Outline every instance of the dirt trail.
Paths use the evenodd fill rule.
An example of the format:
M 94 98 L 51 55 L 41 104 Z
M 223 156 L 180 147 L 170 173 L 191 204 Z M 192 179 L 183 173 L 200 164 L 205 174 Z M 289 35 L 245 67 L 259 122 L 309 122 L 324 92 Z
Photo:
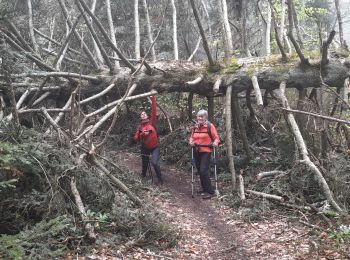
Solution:
M 280 216 L 274 216 L 273 220 L 266 220 L 255 223 L 248 223 L 233 217 L 228 209 L 222 209 L 216 198 L 209 200 L 203 200 L 201 196 L 196 194 L 195 198 L 191 198 L 190 172 L 184 172 L 176 168 L 176 165 L 166 165 L 162 164 L 161 166 L 164 179 L 164 185 L 159 188 L 164 192 L 170 195 L 159 198 L 154 198 L 155 202 L 182 231 L 183 237 L 175 248 L 168 253 L 175 259 L 213 259 L 217 260 L 222 259 L 308 259 L 307 255 L 311 254 L 306 235 L 309 231 L 305 226 L 297 225 L 292 225 Z M 140 172 L 140 168 L 141 161 L 138 154 L 125 151 L 118 154 L 119 162 L 123 161 L 126 167 L 137 174 Z M 200 188 L 198 180 L 196 183 L 196 189 Z

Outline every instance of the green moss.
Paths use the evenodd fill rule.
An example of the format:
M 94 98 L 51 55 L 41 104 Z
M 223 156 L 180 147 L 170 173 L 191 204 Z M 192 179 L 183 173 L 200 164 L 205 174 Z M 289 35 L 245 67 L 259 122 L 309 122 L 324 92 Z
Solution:
M 346 58 L 350 56 L 350 51 L 345 48 L 341 47 L 343 48 L 339 48 L 336 50 L 336 54 L 341 57 Z

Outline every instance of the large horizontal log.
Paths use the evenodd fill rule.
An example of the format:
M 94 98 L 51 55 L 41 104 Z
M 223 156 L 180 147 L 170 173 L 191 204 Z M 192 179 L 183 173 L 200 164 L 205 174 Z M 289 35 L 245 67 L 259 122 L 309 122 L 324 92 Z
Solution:
M 253 88 L 251 78 L 254 73 L 257 77 L 260 88 L 269 90 L 278 89 L 281 81 L 285 80 L 287 83 L 287 88 L 295 88 L 299 89 L 308 88 L 317 88 L 322 85 L 319 65 L 307 66 L 293 63 L 283 64 L 285 63 L 269 65 L 267 61 L 261 61 L 257 64 L 244 65 L 239 69 L 234 72 L 222 75 L 222 81 L 219 91 L 224 94 L 228 85 L 232 85 L 234 91 L 239 92 Z M 220 74 L 220 71 L 216 73 L 208 72 L 202 64 L 185 63 L 167 63 L 164 62 L 151 65 L 162 70 L 155 69 L 153 75 L 148 75 L 144 73 L 139 74 L 136 79 L 140 91 L 148 91 L 153 88 L 160 92 L 191 92 L 203 95 L 207 95 L 213 92 L 213 87 L 215 83 L 216 79 L 215 75 Z M 328 63 L 322 71 L 322 77 L 324 82 L 332 87 L 341 88 L 345 79 L 350 76 L 350 72 L 349 68 L 340 62 L 332 60 Z M 186 83 L 199 77 L 200 75 L 204 75 L 200 84 L 191 85 Z M 119 82 L 122 79 L 118 77 Z
M 31 77 L 35 78 L 48 76 L 55 77 L 63 77 L 67 78 L 72 77 L 78 78 L 85 81 L 82 85 L 82 94 L 86 97 L 98 93 L 111 84 L 115 84 L 118 89 L 115 95 L 124 93 L 128 84 L 131 80 L 138 85 L 137 94 L 148 92 L 154 88 L 158 93 L 167 92 L 190 92 L 205 96 L 213 94 L 213 87 L 218 77 L 222 78 L 219 90 L 221 94 L 225 93 L 227 86 L 232 85 L 233 91 L 238 92 L 245 91 L 253 88 L 251 77 L 256 74 L 260 88 L 272 90 L 279 88 L 279 83 L 285 80 L 288 88 L 317 88 L 322 85 L 319 64 L 307 66 L 296 62 L 282 63 L 259 58 L 254 59 L 250 58 L 248 59 L 240 59 L 233 67 L 237 69 L 222 68 L 215 72 L 210 72 L 206 66 L 202 63 L 180 62 L 158 62 L 150 65 L 153 69 L 152 75 L 148 75 L 143 69 L 135 76 L 131 77 L 130 70 L 126 68 L 120 69 L 117 74 L 111 75 L 103 71 L 96 75 L 81 75 L 77 73 L 60 72 L 46 73 L 28 73 L 17 75 L 12 75 L 13 78 L 18 77 Z M 336 60 L 331 60 L 322 71 L 322 78 L 325 83 L 332 87 L 341 88 L 345 79 L 350 75 L 349 65 Z M 187 83 L 196 79 L 202 75 L 201 83 L 192 85 Z M 71 94 L 60 91 L 60 95 L 68 96 Z M 63 88 L 70 92 L 72 88 Z M 70 84 L 65 80 L 63 84 Z M 110 96 L 110 98 L 120 98 L 118 97 Z

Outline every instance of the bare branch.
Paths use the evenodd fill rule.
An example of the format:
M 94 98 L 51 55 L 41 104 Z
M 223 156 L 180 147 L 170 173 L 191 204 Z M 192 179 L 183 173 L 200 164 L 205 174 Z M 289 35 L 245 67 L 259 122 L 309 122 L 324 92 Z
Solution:
M 288 8 L 288 12 L 289 28 L 288 35 L 302 63 L 306 65 L 310 65 L 309 61 L 308 60 L 303 54 L 300 48 L 293 35 L 293 29 L 294 25 L 293 18 L 293 0 L 287 0 Z
M 205 33 L 200 20 L 199 15 L 197 11 L 197 9 L 195 5 L 194 0 L 190 0 L 190 1 L 195 19 L 197 23 L 200 33 L 201 36 L 203 41 L 203 45 L 205 52 L 206 52 L 209 64 L 212 67 L 214 67 L 214 61 L 211 55 L 210 51 L 206 37 Z
M 328 41 L 323 42 L 322 47 L 322 51 L 321 68 L 322 68 L 329 62 L 328 57 L 328 50 L 331 43 L 335 36 L 335 32 L 336 33 L 333 29 L 330 34 L 327 40 Z
M 257 101 L 257 105 L 259 106 L 263 106 L 263 103 L 261 91 L 259 85 L 258 80 L 256 75 L 255 75 L 251 78 L 253 86 L 255 93 Z
M 345 124 L 350 125 L 350 121 L 345 120 L 332 117 L 321 115 L 309 112 L 297 110 L 282 108 L 285 111 L 295 113 L 301 114 L 310 115 L 314 117 L 325 119 L 331 121 L 337 122 Z
M 109 37 L 107 33 L 101 23 L 98 19 L 91 11 L 84 1 L 85 0 L 78 0 L 81 4 L 84 9 L 94 21 L 108 43 L 112 48 L 118 55 L 120 59 L 124 62 L 127 67 L 131 69 L 132 73 L 133 72 L 136 70 L 134 66 L 129 62 L 118 48 L 114 45 L 112 41 Z

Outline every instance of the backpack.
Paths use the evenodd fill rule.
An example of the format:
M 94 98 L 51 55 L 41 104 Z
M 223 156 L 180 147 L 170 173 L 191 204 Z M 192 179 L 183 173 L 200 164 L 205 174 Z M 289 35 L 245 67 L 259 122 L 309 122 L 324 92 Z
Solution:
M 207 121 L 207 132 L 211 140 L 211 142 L 214 142 L 214 139 L 211 132 L 211 122 Z M 194 134 L 194 130 L 193 128 L 193 132 Z

